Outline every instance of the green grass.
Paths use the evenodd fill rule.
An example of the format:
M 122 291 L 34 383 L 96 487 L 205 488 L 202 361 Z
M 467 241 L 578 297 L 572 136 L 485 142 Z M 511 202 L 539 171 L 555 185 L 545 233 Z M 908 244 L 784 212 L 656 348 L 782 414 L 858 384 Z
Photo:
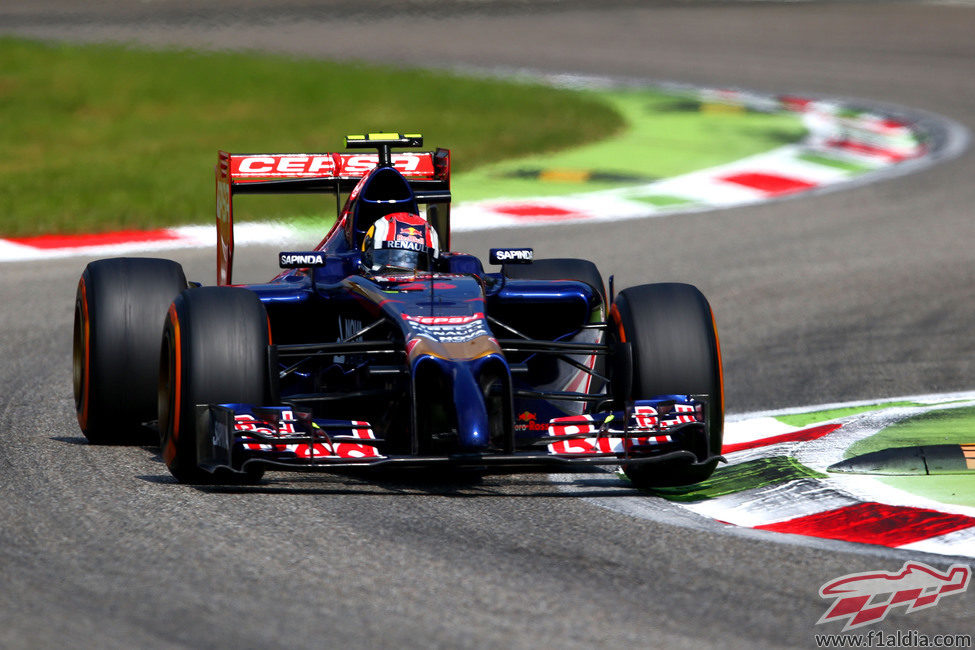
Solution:
M 118 46 L 78 46 L 0 38 L 0 236 L 24 236 L 57 232 L 87 232 L 211 222 L 213 218 L 213 168 L 218 148 L 238 152 L 316 152 L 341 150 L 345 133 L 371 131 L 423 132 L 427 147 L 444 146 L 452 150 L 454 200 L 465 201 L 485 198 L 559 195 L 637 185 L 734 160 L 799 140 L 805 132 L 795 114 L 763 114 L 744 111 L 701 111 L 696 99 L 645 89 L 606 91 L 571 91 L 528 83 L 477 79 L 428 71 L 344 64 L 250 53 L 141 50 Z M 323 225 L 334 216 L 334 199 L 320 196 L 249 196 L 235 202 L 236 220 L 296 220 Z M 654 205 L 672 203 L 674 198 L 654 195 L 641 198 Z
M 653 493 L 669 500 L 681 502 L 691 502 L 700 501 L 783 482 L 805 478 L 824 478 L 824 475 L 803 465 L 794 459 L 786 456 L 778 456 L 747 461 L 729 466 L 719 466 L 711 477 L 695 485 L 653 489 Z
M 611 106 L 589 94 L 529 84 L 467 78 L 450 74 L 385 67 L 357 66 L 258 54 L 143 50 L 124 47 L 47 44 L 0 37 L 0 237 L 60 232 L 87 232 L 191 223 L 209 223 L 213 218 L 213 169 L 218 148 L 239 152 L 278 151 L 341 151 L 345 133 L 382 130 L 424 133 L 426 145 L 452 148 L 455 173 L 534 152 L 550 152 L 613 135 L 624 127 L 624 119 Z M 321 197 L 248 197 L 239 204 L 238 218 L 271 218 L 322 212 L 331 217 L 334 203 Z
M 806 132 L 799 117 L 791 113 L 768 114 L 745 111 L 701 112 L 696 101 L 651 89 L 633 89 L 608 92 L 592 92 L 593 100 L 605 102 L 626 119 L 627 128 L 603 140 L 551 154 L 533 155 L 485 166 L 455 179 L 454 194 L 460 200 L 500 197 L 543 196 L 608 189 L 670 177 L 736 160 L 800 140 Z M 546 182 L 530 177 L 517 177 L 518 172 L 541 169 L 556 171 L 559 180 Z M 583 182 L 573 180 L 582 172 L 592 172 L 591 180 Z M 613 180 L 613 175 L 634 177 L 630 183 Z
M 846 458 L 888 448 L 914 446 L 949 444 L 975 444 L 975 406 L 955 409 L 937 410 L 907 419 L 890 426 L 869 437 L 856 442 L 843 453 Z M 878 476 L 877 479 L 890 486 L 940 502 L 975 507 L 975 471 L 960 475 L 914 476 Z
M 882 409 L 886 408 L 923 406 L 923 404 L 909 401 L 896 401 L 862 406 L 844 407 L 833 409 L 788 415 L 776 416 L 776 419 L 791 426 L 804 427 L 814 423 L 818 423 Z
M 811 153 L 806 153 L 799 156 L 801 160 L 835 168 L 855 174 L 864 173 L 874 168 L 869 165 L 861 164 L 824 155 L 819 155 Z
M 858 441 L 849 447 L 843 455 L 848 458 L 888 448 L 922 445 L 963 444 L 975 444 L 975 406 L 962 408 L 936 410 L 903 420 L 885 428 L 873 435 Z
M 975 507 L 975 476 L 968 474 L 928 476 L 879 476 L 873 477 L 883 483 L 898 489 L 939 502 L 970 507 Z

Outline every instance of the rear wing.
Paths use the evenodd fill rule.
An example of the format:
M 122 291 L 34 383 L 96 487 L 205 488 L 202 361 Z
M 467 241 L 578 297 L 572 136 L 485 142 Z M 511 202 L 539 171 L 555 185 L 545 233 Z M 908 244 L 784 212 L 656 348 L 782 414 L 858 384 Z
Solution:
M 379 153 L 260 153 L 238 154 L 219 151 L 216 169 L 217 285 L 231 284 L 234 246 L 233 235 L 233 198 L 241 194 L 285 194 L 318 193 L 334 194 L 336 198 L 336 214 L 341 214 L 343 194 L 349 194 L 364 176 L 382 162 L 394 167 L 406 177 L 412 188 L 418 203 L 427 205 L 427 218 L 437 230 L 445 249 L 449 250 L 450 152 L 445 149 L 421 152 L 389 152 L 392 146 L 422 146 L 422 137 L 417 135 L 403 136 L 396 134 L 368 134 L 368 136 L 349 136 L 347 143 L 348 148 L 375 148 Z

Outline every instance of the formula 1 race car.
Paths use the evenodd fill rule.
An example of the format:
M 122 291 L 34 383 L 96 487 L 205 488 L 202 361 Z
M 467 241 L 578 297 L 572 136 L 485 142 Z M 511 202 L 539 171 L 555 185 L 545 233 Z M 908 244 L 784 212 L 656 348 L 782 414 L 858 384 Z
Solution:
M 180 264 L 165 259 L 119 258 L 90 262 L 78 283 L 74 327 L 74 393 L 80 427 L 91 443 L 124 443 L 143 425 L 157 423 L 164 462 L 179 482 L 257 482 L 267 469 L 335 471 L 367 467 L 455 467 L 489 472 L 582 465 L 618 465 L 637 487 L 688 484 L 708 478 L 722 457 L 723 391 L 719 344 L 709 303 L 693 285 L 670 283 L 642 285 L 608 293 L 594 263 L 579 259 L 535 259 L 532 248 L 490 249 L 490 261 L 500 272 L 486 272 L 479 257 L 450 251 L 449 150 L 393 152 L 423 146 L 420 135 L 380 134 L 348 136 L 346 148 L 376 151 L 314 154 L 219 154 L 217 169 L 217 287 L 187 282 Z M 317 248 L 279 253 L 280 273 L 266 284 L 233 285 L 233 198 L 239 194 L 334 193 L 338 219 Z

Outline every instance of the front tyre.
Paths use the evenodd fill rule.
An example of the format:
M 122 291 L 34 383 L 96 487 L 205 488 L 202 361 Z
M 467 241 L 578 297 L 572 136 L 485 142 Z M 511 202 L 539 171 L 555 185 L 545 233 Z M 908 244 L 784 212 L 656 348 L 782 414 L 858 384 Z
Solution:
M 270 339 L 267 313 L 255 293 L 242 288 L 228 287 L 206 287 L 186 290 L 177 297 L 169 308 L 163 331 L 158 389 L 159 426 L 163 460 L 174 477 L 183 483 L 210 483 L 232 477 L 207 472 L 198 466 L 196 412 L 196 404 L 243 403 L 257 405 L 269 403 L 271 398 L 267 352 Z M 247 481 L 258 481 L 264 470 L 256 470 L 241 478 Z
M 156 419 L 156 386 L 159 369 L 158 340 L 169 304 L 187 285 L 181 265 L 170 260 L 146 258 L 114 258 L 89 262 L 80 279 L 76 295 L 73 334 L 73 382 L 77 418 L 82 431 L 91 444 L 117 444 L 137 441 L 136 433 L 142 423 Z
M 708 394 L 708 439 L 701 438 L 690 443 L 687 448 L 700 460 L 719 455 L 722 447 L 723 417 L 723 383 L 719 344 L 711 308 L 703 294 L 693 285 L 674 283 L 658 283 L 623 289 L 615 299 L 610 317 L 620 342 L 630 343 L 632 362 L 631 399 L 645 399 L 667 394 Z M 700 465 L 677 462 L 666 464 L 623 465 L 623 471 L 637 487 L 650 487 L 693 484 L 708 478 L 717 466 L 717 459 Z

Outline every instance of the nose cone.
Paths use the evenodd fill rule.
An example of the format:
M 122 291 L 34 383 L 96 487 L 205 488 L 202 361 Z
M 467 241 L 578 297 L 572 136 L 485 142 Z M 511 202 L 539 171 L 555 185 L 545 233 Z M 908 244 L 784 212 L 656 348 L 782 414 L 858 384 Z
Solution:
M 457 419 L 458 445 L 462 451 L 475 451 L 486 449 L 490 443 L 489 415 L 484 396 L 478 381 L 479 372 L 488 358 L 501 358 L 501 351 L 496 341 L 489 336 L 480 336 L 468 341 L 452 342 L 435 341 L 425 337 L 414 338 L 407 345 L 408 357 L 414 368 L 414 377 L 419 364 L 435 364 L 448 379 L 452 389 L 451 394 L 435 396 L 435 399 L 453 399 L 453 408 Z
M 492 433 L 497 436 L 503 428 L 502 419 L 510 416 L 510 412 L 499 406 L 498 390 L 510 385 L 510 380 L 505 380 L 502 374 L 506 368 L 500 359 L 493 357 L 471 360 L 446 359 L 435 356 L 425 356 L 416 360 L 413 366 L 413 387 L 415 399 L 417 433 L 421 449 L 429 436 L 443 438 L 444 433 L 451 432 L 451 449 L 460 452 L 477 452 L 496 447 L 499 441 L 492 439 Z
M 463 363 L 453 363 L 451 369 L 451 375 L 453 386 L 453 397 L 457 416 L 458 442 L 462 451 L 475 451 L 484 449 L 489 445 L 490 439 L 487 407 L 479 385 L 472 371 L 471 364 Z

